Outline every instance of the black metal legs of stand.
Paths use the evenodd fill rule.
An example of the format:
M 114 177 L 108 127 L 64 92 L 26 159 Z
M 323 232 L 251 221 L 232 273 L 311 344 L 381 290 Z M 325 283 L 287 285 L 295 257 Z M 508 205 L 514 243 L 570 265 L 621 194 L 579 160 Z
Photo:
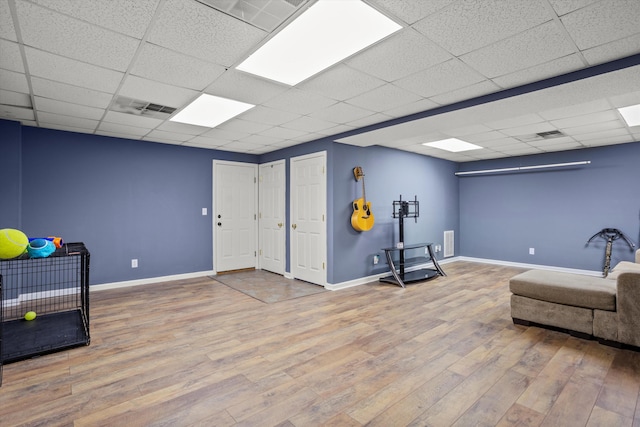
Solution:
M 407 245 L 400 248 L 397 247 L 383 248 L 392 276 L 384 277 L 378 280 L 382 282 L 397 284 L 404 288 L 406 283 L 413 283 L 428 280 L 439 275 L 447 276 L 439 265 L 433 251 L 431 243 L 420 243 L 422 244 Z M 408 258 L 404 256 L 405 252 L 418 249 L 423 253 L 426 247 L 429 257 L 421 256 Z M 418 265 L 428 262 L 430 260 L 433 264 L 434 268 L 425 268 L 408 271 L 405 270 L 409 264 Z M 399 259 L 396 263 L 394 259 L 394 254 L 398 251 Z

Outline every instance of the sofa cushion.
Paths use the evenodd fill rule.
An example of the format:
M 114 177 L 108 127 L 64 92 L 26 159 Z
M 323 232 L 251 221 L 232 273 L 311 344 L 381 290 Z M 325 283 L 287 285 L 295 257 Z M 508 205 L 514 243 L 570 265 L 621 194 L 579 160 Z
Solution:
M 612 311 L 616 311 L 616 282 L 602 278 L 577 274 L 543 270 L 530 270 L 510 278 L 510 290 L 514 294 L 549 302 L 579 307 Z
M 635 272 L 640 273 L 640 264 L 638 263 L 626 261 L 621 261 L 616 265 L 608 275 L 606 279 L 616 280 L 619 275 L 624 272 Z

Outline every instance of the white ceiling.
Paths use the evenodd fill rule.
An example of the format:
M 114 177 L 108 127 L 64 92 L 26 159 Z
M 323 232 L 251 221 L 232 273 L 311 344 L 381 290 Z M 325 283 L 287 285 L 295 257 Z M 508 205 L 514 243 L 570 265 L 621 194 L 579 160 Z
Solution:
M 422 112 L 587 68 L 640 53 L 640 0 L 365 0 L 369 4 L 403 25 L 403 30 L 294 87 L 256 77 L 233 68 L 312 2 L 295 0 L 0 0 L 0 118 L 21 121 L 24 125 L 230 151 L 260 154 L 329 136 L 341 142 L 361 146 L 380 145 L 456 161 L 469 161 L 640 141 L 640 127 L 628 128 L 615 108 L 640 103 L 640 64 L 553 87 L 435 115 Z M 120 97 L 181 109 L 203 92 L 258 105 L 213 129 L 167 121 L 170 115 L 153 113 L 130 114 L 115 101 Z M 486 148 L 455 154 L 426 147 L 421 143 L 455 136 Z M 543 140 L 536 133 L 558 130 L 565 136 Z M 222 12 L 204 4 L 216 5 Z

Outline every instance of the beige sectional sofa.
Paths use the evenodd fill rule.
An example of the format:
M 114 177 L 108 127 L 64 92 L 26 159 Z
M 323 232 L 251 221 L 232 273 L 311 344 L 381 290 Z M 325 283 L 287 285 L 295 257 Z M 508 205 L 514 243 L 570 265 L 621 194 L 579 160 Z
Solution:
M 540 325 L 566 330 L 574 335 L 586 338 L 596 338 L 607 344 L 622 344 L 640 348 L 640 249 L 635 254 L 635 262 L 624 261 L 619 263 L 606 278 L 562 272 L 542 270 L 530 270 L 510 278 L 511 302 L 511 313 L 514 323 L 528 325 Z

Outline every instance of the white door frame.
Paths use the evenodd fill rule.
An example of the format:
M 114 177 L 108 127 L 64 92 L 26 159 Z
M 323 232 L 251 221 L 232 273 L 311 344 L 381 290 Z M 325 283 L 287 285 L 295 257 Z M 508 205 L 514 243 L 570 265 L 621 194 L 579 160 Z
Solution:
M 262 228 L 261 206 L 264 200 L 262 189 L 262 182 L 260 172 L 261 168 L 265 166 L 278 166 L 282 165 L 284 169 L 283 181 L 281 185 L 283 194 L 282 204 L 281 208 L 283 216 L 283 227 L 282 231 L 286 237 L 287 218 L 286 217 L 286 198 L 287 194 L 286 185 L 286 162 L 283 158 L 275 161 L 261 164 L 258 167 L 258 191 L 259 195 L 258 202 L 259 200 L 258 210 L 259 214 L 258 221 L 258 264 L 260 269 L 262 269 L 262 255 L 260 251 L 264 246 Z M 283 238 L 283 243 L 280 256 L 282 263 L 280 271 L 275 273 L 286 275 L 285 274 L 286 238 Z
M 217 274 L 217 255 L 216 247 L 217 237 L 216 233 L 217 227 L 216 202 L 216 165 L 247 166 L 252 166 L 255 172 L 254 176 L 258 177 L 258 165 L 252 163 L 229 161 L 213 160 L 212 173 L 212 236 L 213 238 L 212 243 L 213 257 L 212 261 L 213 265 L 213 275 Z M 254 205 L 256 210 L 255 214 L 256 218 L 254 230 L 255 242 L 255 246 L 254 250 L 256 254 L 254 264 L 254 268 L 257 268 L 257 252 L 258 248 L 257 227 L 258 189 L 257 181 L 254 190 Z
M 328 185 L 327 160 L 327 151 L 321 151 L 305 155 L 293 157 L 289 159 L 290 164 L 289 171 L 290 182 L 289 184 L 290 204 L 289 221 L 290 227 L 294 220 L 294 205 L 293 201 L 294 195 L 294 185 L 296 182 L 293 164 L 294 161 L 303 160 L 316 157 L 322 157 L 323 162 L 324 186 L 321 204 L 324 225 L 322 229 L 322 233 L 320 237 L 322 241 L 320 251 L 323 255 L 322 283 L 318 284 L 325 287 L 327 283 L 328 258 L 327 255 L 327 189 Z M 294 232 L 290 228 L 289 248 L 289 256 L 290 276 L 296 279 L 294 272 L 293 236 Z

